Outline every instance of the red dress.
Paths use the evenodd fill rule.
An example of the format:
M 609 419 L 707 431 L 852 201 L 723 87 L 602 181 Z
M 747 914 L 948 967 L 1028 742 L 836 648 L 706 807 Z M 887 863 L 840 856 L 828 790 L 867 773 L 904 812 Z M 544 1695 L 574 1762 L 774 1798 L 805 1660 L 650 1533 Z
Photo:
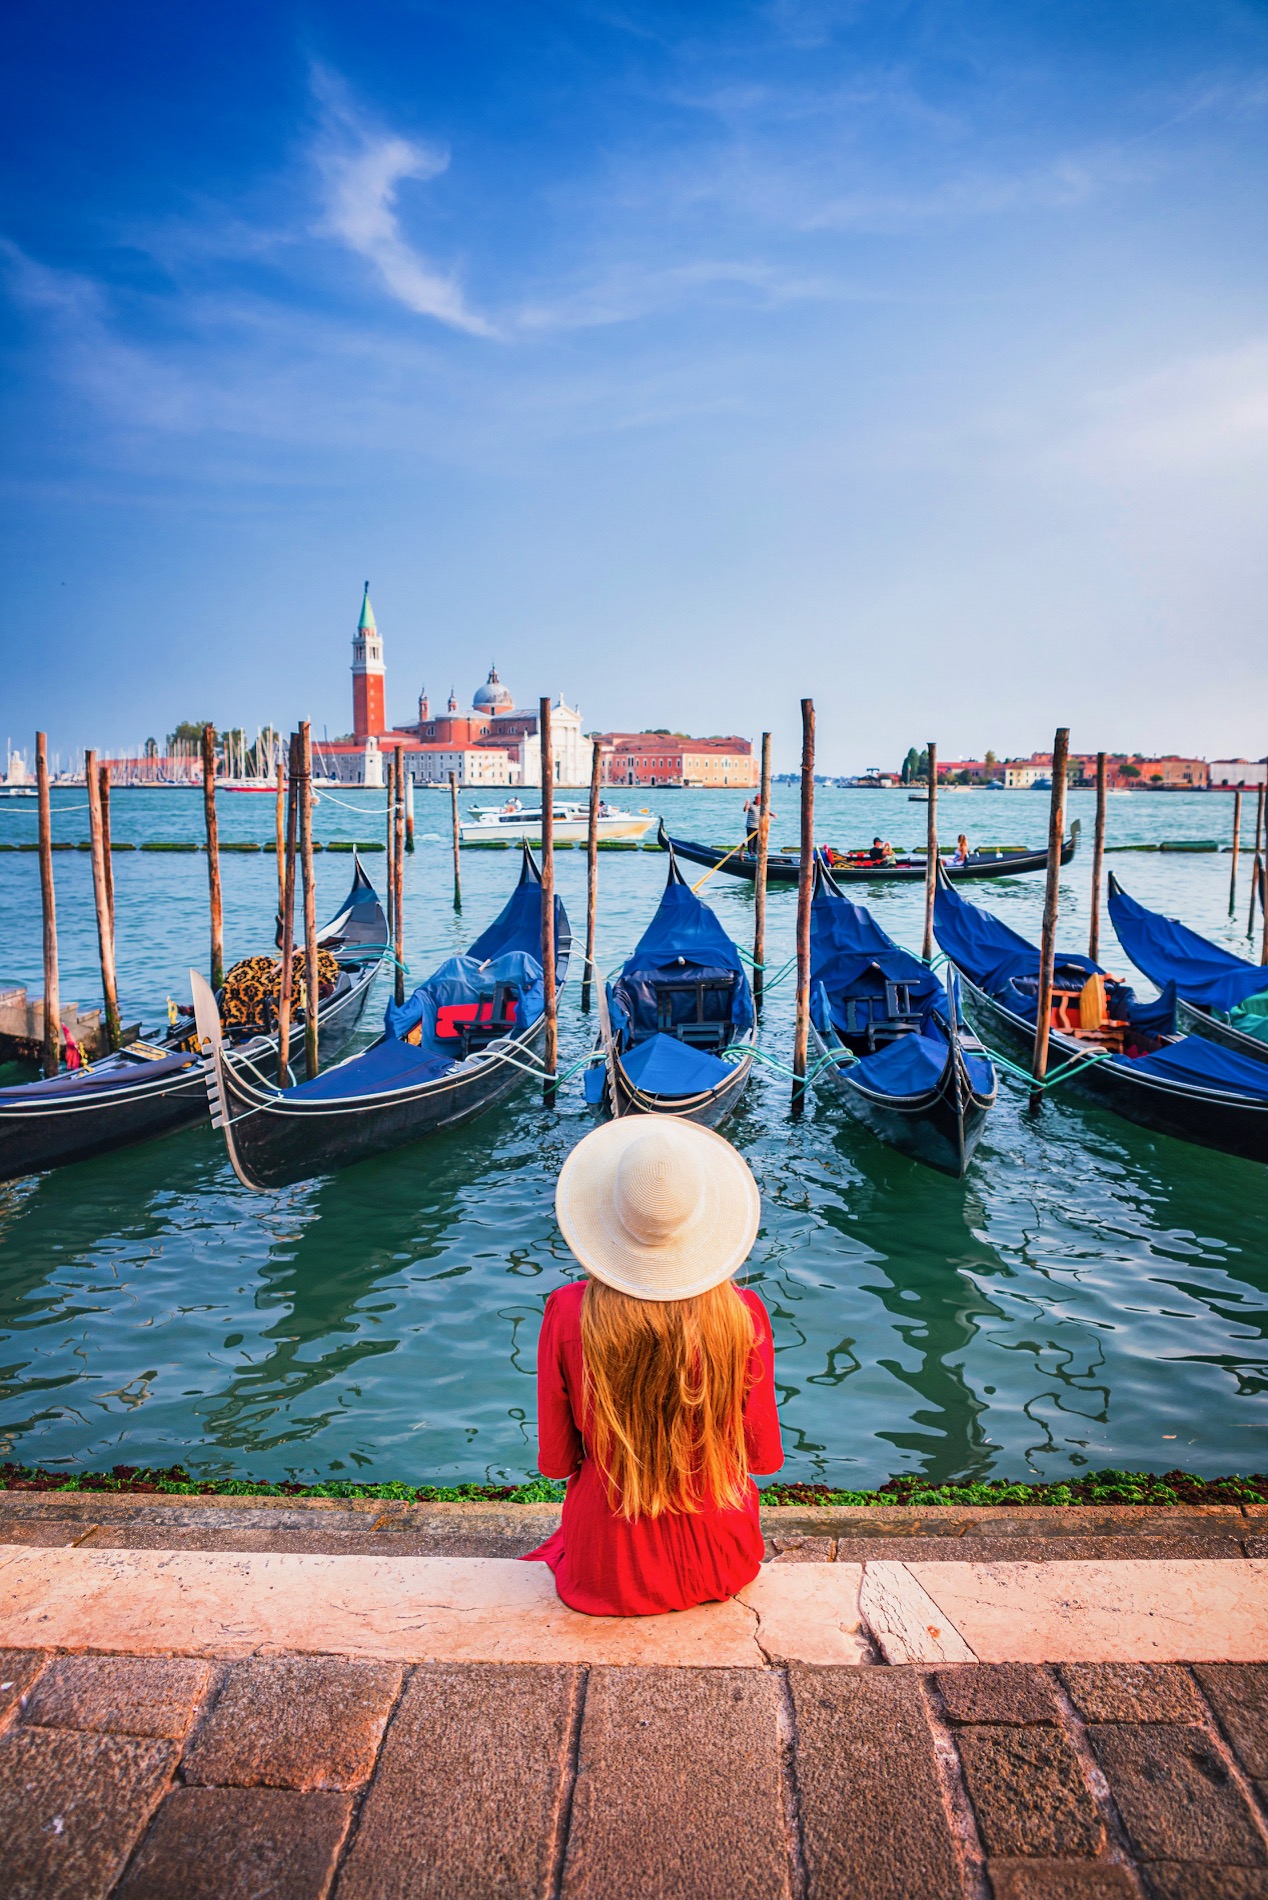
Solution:
M 572 1283 L 547 1298 L 538 1351 L 539 1468 L 544 1476 L 569 1479 L 560 1530 L 523 1560 L 550 1564 L 560 1598 L 574 1609 L 593 1615 L 649 1615 L 729 1598 L 757 1575 L 764 1553 L 756 1487 L 750 1481 L 747 1501 L 737 1509 L 707 1507 L 696 1513 L 664 1513 L 654 1518 L 626 1519 L 609 1508 L 606 1486 L 584 1444 L 581 1320 L 585 1283 Z M 783 1453 L 774 1391 L 771 1323 L 758 1294 L 745 1290 L 740 1295 L 753 1315 L 756 1329 L 743 1419 L 749 1468 L 763 1475 L 780 1469 Z

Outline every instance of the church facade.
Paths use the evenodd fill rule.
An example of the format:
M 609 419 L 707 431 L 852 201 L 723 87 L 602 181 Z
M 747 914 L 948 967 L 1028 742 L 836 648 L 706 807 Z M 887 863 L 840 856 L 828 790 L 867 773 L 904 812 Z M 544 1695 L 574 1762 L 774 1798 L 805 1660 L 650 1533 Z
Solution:
M 538 707 L 518 708 L 493 666 L 464 713 L 452 688 L 445 711 L 433 713 L 425 687 L 419 696 L 417 721 L 389 728 L 386 718 L 386 673 L 383 648 L 366 583 L 353 646 L 353 731 L 349 737 L 319 746 L 320 770 L 345 784 L 379 786 L 385 782 L 384 756 L 401 747 L 405 769 L 416 784 L 446 784 L 451 771 L 460 786 L 540 786 L 542 781 Z M 581 713 L 559 697 L 552 705 L 552 747 L 556 787 L 580 787 L 589 783 L 590 747 L 582 731 Z

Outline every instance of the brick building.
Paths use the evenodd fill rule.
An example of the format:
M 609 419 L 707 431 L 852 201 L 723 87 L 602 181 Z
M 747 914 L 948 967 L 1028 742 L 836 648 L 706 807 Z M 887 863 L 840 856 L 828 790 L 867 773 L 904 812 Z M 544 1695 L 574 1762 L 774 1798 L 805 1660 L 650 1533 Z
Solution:
M 661 786 L 735 788 L 750 789 L 759 783 L 759 767 L 750 741 L 736 736 L 696 739 L 687 735 L 655 732 L 629 733 L 612 732 L 594 735 L 602 747 L 601 782 L 614 786 L 652 787 Z

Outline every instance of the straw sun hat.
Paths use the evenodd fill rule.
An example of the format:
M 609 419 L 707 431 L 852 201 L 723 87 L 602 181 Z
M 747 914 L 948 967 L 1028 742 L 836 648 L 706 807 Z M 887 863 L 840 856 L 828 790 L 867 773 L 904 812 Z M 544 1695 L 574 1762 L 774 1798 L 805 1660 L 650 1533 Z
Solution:
M 590 1133 L 568 1154 L 557 1183 L 556 1213 L 566 1245 L 587 1272 L 622 1293 L 647 1301 L 670 1301 L 699 1295 L 731 1277 L 749 1256 L 760 1221 L 760 1192 L 746 1162 L 722 1136 L 680 1117 L 631 1115 L 607 1122 Z

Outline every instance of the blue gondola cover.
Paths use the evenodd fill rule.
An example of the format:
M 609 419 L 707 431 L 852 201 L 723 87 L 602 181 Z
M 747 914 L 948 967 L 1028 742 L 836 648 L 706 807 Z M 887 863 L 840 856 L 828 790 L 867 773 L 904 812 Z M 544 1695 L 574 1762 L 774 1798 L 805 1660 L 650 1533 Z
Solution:
M 951 886 L 940 883 L 935 895 L 934 928 L 939 945 L 975 984 L 1025 1020 L 1035 1020 L 1041 951 L 995 916 L 960 896 Z M 1113 1017 L 1162 1035 L 1174 1031 L 1176 991 L 1173 983 L 1156 999 L 1142 1003 L 1128 985 L 1112 981 L 1106 997 Z M 1101 965 L 1082 955 L 1057 951 L 1054 972 L 1058 986 L 1080 987 L 1091 974 L 1108 974 Z
M 743 1034 L 755 1022 L 752 995 L 738 950 L 712 911 L 675 873 L 671 862 L 671 874 L 654 917 L 608 993 L 614 1033 L 622 1040 L 632 1037 L 641 1040 L 658 1029 L 659 985 L 685 975 L 730 989 L 724 1004 L 721 997 L 710 998 L 709 1008 L 724 1008 L 733 1034 Z M 674 1021 L 694 1015 L 694 999 L 674 998 Z
M 946 992 L 940 979 L 924 963 L 887 936 L 866 907 L 853 903 L 820 879 L 812 900 L 810 936 L 812 1013 L 818 1029 L 825 1032 L 834 1025 L 824 1017 L 838 1013 L 844 997 L 875 997 L 884 1003 L 887 982 L 906 985 L 913 1009 L 926 1022 L 930 1011 L 946 1012 Z M 842 1019 L 834 1024 L 839 1030 L 848 1027 Z
M 1116 1055 L 1115 1063 L 1126 1063 L 1134 1070 L 1190 1086 L 1226 1091 L 1268 1102 L 1268 1069 L 1263 1062 L 1195 1035 L 1186 1037 L 1151 1054 L 1134 1058 Z
M 732 1065 L 707 1051 L 691 1047 L 672 1035 L 657 1033 L 638 1043 L 622 1056 L 622 1066 L 627 1077 L 642 1093 L 669 1096 L 689 1096 L 710 1092 L 735 1073 Z
M 1253 965 L 1214 944 L 1178 921 L 1149 910 L 1133 899 L 1111 878 L 1107 906 L 1117 937 L 1133 963 L 1161 988 L 1171 981 L 1182 999 L 1201 1007 L 1229 1013 L 1251 996 L 1268 990 L 1268 965 Z

